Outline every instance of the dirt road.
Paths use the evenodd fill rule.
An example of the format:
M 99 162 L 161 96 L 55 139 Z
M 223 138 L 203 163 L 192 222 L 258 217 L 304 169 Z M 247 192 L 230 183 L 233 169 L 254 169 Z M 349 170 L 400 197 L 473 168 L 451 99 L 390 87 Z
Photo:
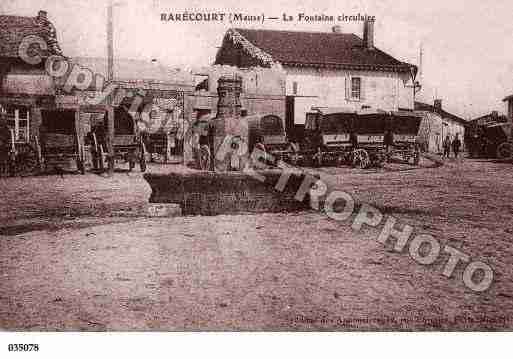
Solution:
M 375 171 L 344 168 L 327 168 L 320 171 L 330 185 L 353 194 L 357 201 L 370 204 L 412 226 L 416 232 L 431 234 L 444 245 L 449 244 L 475 259 L 488 263 L 495 271 L 494 282 L 488 291 L 477 293 L 470 290 L 461 281 L 463 268 L 458 268 L 450 279 L 441 274 L 448 257 L 443 255 L 432 265 L 422 266 L 411 259 L 407 253 L 398 253 L 376 241 L 380 228 L 365 227 L 361 232 L 352 230 L 349 222 L 336 222 L 315 211 L 306 213 L 166 218 L 141 218 L 139 209 L 148 199 L 150 190 L 139 173 L 118 173 L 112 178 L 104 178 L 93 174 L 0 179 L 0 327 L 9 330 L 367 330 L 402 329 L 406 330 L 513 329 L 513 169 L 512 165 L 465 160 L 442 167 L 414 169 L 389 167 Z

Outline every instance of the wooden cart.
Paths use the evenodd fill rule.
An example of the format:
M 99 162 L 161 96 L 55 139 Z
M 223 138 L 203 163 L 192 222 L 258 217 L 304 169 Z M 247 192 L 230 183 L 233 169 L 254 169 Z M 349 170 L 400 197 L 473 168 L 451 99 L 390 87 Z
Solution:
M 295 159 L 294 164 L 300 164 L 308 166 L 347 165 L 362 168 L 380 166 L 394 156 L 399 157 L 416 165 L 420 156 L 419 149 L 416 143 L 416 138 L 420 124 L 421 118 L 409 112 L 395 112 L 373 111 L 348 112 L 335 109 L 323 108 L 307 113 L 304 136 L 298 145 L 296 153 L 291 157 Z
M 124 107 L 119 107 L 114 109 L 114 134 L 112 142 L 114 156 L 109 155 L 107 133 L 107 113 L 104 114 L 103 121 L 95 125 L 88 137 L 92 147 L 93 166 L 95 170 L 102 171 L 106 169 L 109 162 L 113 162 L 111 165 L 121 162 L 128 163 L 128 170 L 131 171 L 138 162 L 142 172 L 145 172 L 147 167 L 146 160 L 147 151 L 142 135 L 139 131 L 135 120 L 127 111 Z
M 353 160 L 354 165 L 362 168 L 380 166 L 384 163 L 393 159 L 414 165 L 418 165 L 420 157 L 420 148 L 416 141 L 421 121 L 421 117 L 407 111 L 396 111 L 398 112 L 374 113 L 366 113 L 358 114 L 354 119 L 353 130 L 356 136 L 356 147 L 354 151 Z
M 67 170 L 72 162 L 76 165 L 76 170 L 82 174 L 85 174 L 85 155 L 84 146 L 78 131 L 78 119 L 77 110 L 42 110 L 42 117 L 43 122 L 39 130 L 39 137 L 38 142 L 41 149 L 41 156 L 45 171 L 51 171 L 55 169 L 63 170 Z
M 294 148 L 287 138 L 284 127 L 284 121 L 278 116 L 271 114 L 254 114 L 241 119 L 248 122 L 248 127 L 249 131 L 248 138 L 248 149 L 250 154 L 256 148 L 269 154 L 266 164 L 273 166 L 277 165 L 279 161 L 289 162 L 293 162 Z
M 4 124 L 0 124 L 0 176 L 11 176 L 32 174 L 38 171 L 40 163 L 40 156 L 38 156 L 37 144 L 33 144 L 20 142 L 15 142 L 14 137 L 13 130 L 9 128 Z

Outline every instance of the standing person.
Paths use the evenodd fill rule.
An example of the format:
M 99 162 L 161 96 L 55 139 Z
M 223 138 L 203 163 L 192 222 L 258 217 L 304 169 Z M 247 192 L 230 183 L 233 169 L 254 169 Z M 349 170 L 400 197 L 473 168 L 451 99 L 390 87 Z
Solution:
M 458 158 L 458 156 L 461 146 L 461 142 L 459 138 L 459 134 L 456 134 L 455 138 L 452 143 L 452 145 L 453 151 L 455 155 L 455 158 Z
M 384 138 L 384 143 L 387 154 L 392 146 L 393 146 L 394 142 L 394 135 L 392 131 L 388 129 L 385 131 Z
M 444 152 L 443 153 L 443 157 L 449 158 L 450 154 L 450 151 L 451 143 L 449 135 L 447 135 L 443 143 L 443 148 Z

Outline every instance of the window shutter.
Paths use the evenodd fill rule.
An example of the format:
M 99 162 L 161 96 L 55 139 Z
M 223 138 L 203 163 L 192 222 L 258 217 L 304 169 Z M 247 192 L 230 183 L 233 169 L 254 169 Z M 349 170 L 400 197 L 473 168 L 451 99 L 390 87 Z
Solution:
M 351 88 L 350 90 L 351 83 L 350 78 L 351 77 L 347 76 L 345 78 L 345 99 L 348 100 L 350 99 L 350 94 Z
M 365 77 L 361 76 L 363 77 L 360 77 L 360 99 L 361 101 L 365 101 L 366 97 L 366 84 Z

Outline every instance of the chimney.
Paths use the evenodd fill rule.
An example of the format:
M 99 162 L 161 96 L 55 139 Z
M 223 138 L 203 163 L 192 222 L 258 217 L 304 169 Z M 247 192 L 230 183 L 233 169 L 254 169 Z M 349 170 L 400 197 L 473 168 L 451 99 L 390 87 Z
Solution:
M 435 99 L 434 102 L 434 106 L 435 110 L 440 111 L 442 110 L 442 100 L 440 99 Z
M 332 32 L 335 33 L 341 33 L 341 27 L 340 25 L 336 25 L 332 27 Z
M 374 20 L 367 19 L 364 21 L 363 36 L 364 44 L 365 48 L 370 49 L 374 49 Z
M 46 22 L 47 18 L 47 12 L 43 10 L 41 10 L 38 12 L 37 19 L 40 20 L 45 20 Z

